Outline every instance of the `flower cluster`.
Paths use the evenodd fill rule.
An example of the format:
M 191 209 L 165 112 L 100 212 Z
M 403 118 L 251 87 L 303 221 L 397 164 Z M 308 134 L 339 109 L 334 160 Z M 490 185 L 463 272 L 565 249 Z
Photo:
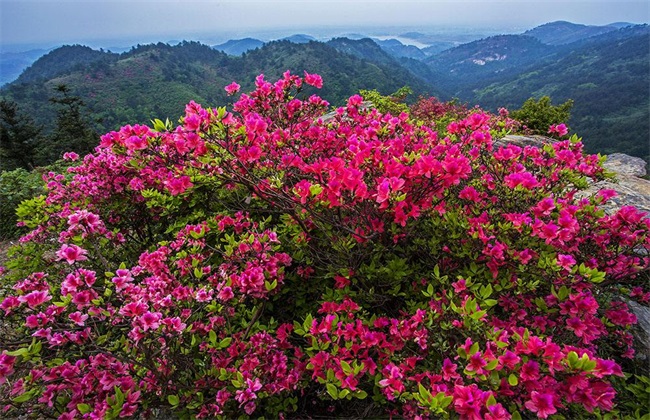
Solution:
M 588 197 L 577 194 L 584 186 L 605 176 L 598 157 L 585 155 L 577 136 L 541 147 L 497 146 L 494 139 L 519 127 L 503 109 L 498 115 L 430 100 L 417 105 L 414 113 L 382 114 L 355 95 L 345 105 L 328 114 L 329 104 L 318 96 L 300 97 L 304 85 L 321 88 L 321 76 L 304 72 L 304 79 L 288 72 L 274 84 L 258 76 L 255 91 L 241 95 L 231 108 L 207 109 L 191 101 L 177 126 L 155 120 L 153 127 L 129 126 L 103 136 L 98 147 L 66 175 L 46 173 L 47 197 L 23 204 L 33 210 L 22 223 L 34 229 L 22 239 L 2 276 L 4 317 L 0 335 L 0 405 L 3 415 L 53 416 L 64 419 L 167 415 L 228 418 L 247 415 L 283 418 L 297 411 L 344 416 L 359 408 L 411 418 L 450 417 L 500 419 L 616 413 L 618 394 L 625 393 L 625 367 L 634 365 L 634 342 L 629 328 L 637 322 L 626 302 L 629 298 L 645 305 L 650 301 L 646 274 L 650 263 L 650 219 L 631 206 L 606 214 L 601 206 L 614 195 L 608 189 Z M 232 96 L 241 88 L 235 81 L 224 89 Z M 549 130 L 564 138 L 566 127 L 560 124 Z

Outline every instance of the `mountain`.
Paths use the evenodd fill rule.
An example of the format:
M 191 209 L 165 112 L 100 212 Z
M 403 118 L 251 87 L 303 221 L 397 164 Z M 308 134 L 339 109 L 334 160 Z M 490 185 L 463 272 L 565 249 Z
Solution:
M 325 43 L 340 52 L 354 56 L 364 60 L 382 64 L 391 65 L 396 63 L 395 59 L 388 53 L 375 41 L 369 38 L 364 38 L 356 40 L 345 38 L 333 38 Z
M 555 45 L 569 44 L 576 41 L 616 30 L 631 24 L 620 23 L 604 26 L 590 26 L 563 21 L 557 21 L 544 24 L 524 32 L 524 35 L 531 36 L 546 44 Z
M 456 95 L 467 95 L 466 91 L 491 82 L 500 80 L 511 75 L 518 74 L 546 58 L 555 54 L 555 48 L 544 44 L 532 37 L 521 35 L 501 35 L 486 38 L 458 46 L 441 52 L 426 59 L 425 62 L 436 72 L 444 78 L 442 87 Z
M 41 57 L 29 67 L 17 78 L 15 83 L 26 83 L 38 80 L 43 80 L 50 79 L 60 74 L 70 71 L 75 68 L 79 68 L 103 61 L 111 61 L 118 55 L 106 52 L 94 50 L 86 46 L 76 45 L 64 46 L 51 51 L 45 55 Z
M 421 50 L 415 46 L 411 45 L 406 45 L 396 39 L 389 39 L 385 40 L 373 39 L 373 41 L 379 45 L 383 50 L 393 57 L 398 58 L 409 58 L 422 60 L 422 59 L 426 58 L 426 54 Z
M 454 42 L 448 41 L 441 41 L 439 42 L 435 42 L 431 44 L 427 47 L 420 49 L 427 57 L 430 56 L 435 55 L 441 52 L 453 48 L 459 44 Z
M 223 44 L 215 45 L 211 48 L 223 52 L 229 55 L 239 56 L 248 51 L 253 50 L 262 46 L 264 42 L 260 40 L 252 38 L 243 38 L 245 39 L 229 40 Z
M 316 41 L 316 38 L 313 37 L 309 35 L 303 34 L 296 34 L 280 39 L 283 41 L 288 41 L 294 43 L 300 44 L 307 43 L 312 41 Z
M 304 95 L 317 93 L 334 105 L 341 105 L 350 96 L 362 89 L 376 89 L 385 95 L 394 92 L 404 85 L 410 86 L 417 94 L 438 93 L 429 85 L 406 70 L 373 43 L 383 57 L 379 62 L 363 59 L 341 52 L 329 45 L 318 42 L 298 44 L 287 41 L 275 41 L 267 44 L 240 57 L 234 57 L 195 42 L 186 42 L 173 46 L 162 44 L 140 46 L 120 55 L 94 51 L 88 55 L 94 58 L 85 64 L 54 60 L 59 56 L 63 61 L 72 49 L 88 54 L 86 48 L 62 47 L 41 58 L 15 82 L 0 89 L 0 97 L 16 101 L 21 109 L 28 110 L 38 123 L 50 126 L 56 115 L 55 108 L 48 101 L 57 85 L 64 84 L 86 103 L 93 119 L 100 120 L 96 129 L 103 132 L 115 129 L 125 124 L 146 123 L 155 118 L 176 120 L 190 99 L 208 106 L 226 105 L 234 99 L 227 97 L 223 87 L 235 80 L 241 83 L 243 91 L 252 90 L 256 76 L 263 72 L 268 80 L 276 80 L 289 68 L 293 73 L 302 75 L 305 70 L 322 76 L 325 83 L 323 89 L 305 88 Z M 58 68 L 52 73 L 49 68 Z
M 13 81 L 28 67 L 34 63 L 37 59 L 48 52 L 48 50 L 42 49 L 34 49 L 22 52 L 0 52 L 0 86 Z
M 403 77 L 410 77 L 415 76 L 419 79 L 418 84 L 424 82 L 435 87 L 436 96 L 443 98 L 451 97 L 441 88 L 439 81 L 444 78 L 438 73 L 420 60 L 405 57 L 397 58 L 392 56 L 387 52 L 375 41 L 369 38 L 365 38 L 357 40 L 346 38 L 335 38 L 327 42 L 328 45 L 343 53 L 355 56 L 365 61 L 376 63 L 395 68 L 407 69 L 411 74 L 402 74 Z M 410 85 L 406 82 L 405 84 L 420 90 L 419 85 Z
M 556 104 L 569 99 L 575 100 L 570 125 L 574 131 L 585 138 L 585 145 L 589 151 L 608 153 L 619 151 L 650 160 L 650 148 L 648 144 L 650 132 L 650 98 L 648 94 L 650 83 L 650 29 L 646 24 L 617 30 L 574 43 L 559 52 L 558 56 L 533 68 L 478 89 L 462 98 L 493 109 L 500 106 L 518 108 L 528 98 L 549 95 Z

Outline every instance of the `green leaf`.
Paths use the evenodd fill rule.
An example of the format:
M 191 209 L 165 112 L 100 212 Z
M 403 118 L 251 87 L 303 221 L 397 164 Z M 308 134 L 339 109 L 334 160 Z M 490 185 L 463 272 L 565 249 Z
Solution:
M 485 368 L 486 370 L 490 371 L 496 368 L 498 364 L 498 360 L 496 359 L 494 359 L 487 364 Z
M 515 386 L 518 385 L 518 379 L 514 374 L 510 374 L 508 378 L 508 382 L 511 386 Z
M 420 383 L 418 383 L 418 390 L 420 395 L 424 400 L 428 402 L 433 400 L 433 396 L 430 391 L 429 391 Z
M 366 391 L 360 390 L 357 391 L 353 393 L 353 395 L 355 398 L 360 399 L 365 399 L 367 396 L 368 395 Z
M 327 383 L 326 386 L 327 392 L 334 400 L 338 399 L 338 390 L 336 386 L 331 383 Z
M 17 403 L 22 403 L 28 401 L 32 398 L 33 395 L 32 392 L 27 392 L 25 393 L 12 399 L 12 402 Z
M 341 359 L 340 364 L 343 371 L 346 376 L 351 374 L 352 373 L 352 369 L 349 363 Z
M 474 343 L 471 347 L 469 352 L 468 355 L 471 356 L 478 352 L 479 348 L 479 344 L 478 343 Z
M 495 306 L 498 302 L 497 300 L 493 299 L 487 299 L 485 300 L 484 301 L 484 305 L 488 307 L 490 307 Z
M 275 289 L 277 286 L 277 279 L 274 279 L 272 283 L 265 281 L 265 287 L 267 291 L 271 291 Z
M 216 345 L 217 337 L 216 333 L 214 330 L 210 330 L 209 333 L 209 339 L 210 343 L 214 346 Z
M 14 351 L 6 352 L 5 353 L 6 355 L 11 356 L 23 356 L 29 354 L 29 352 L 28 348 L 21 348 Z
M 115 399 L 115 403 L 114 407 L 119 407 L 120 409 L 123 405 L 125 400 L 124 395 L 122 391 L 119 387 L 115 386 L 114 385 Z
M 317 184 L 312 184 L 309 189 L 311 196 L 316 196 L 320 194 L 323 190 L 323 188 L 321 185 Z
M 180 400 L 178 396 L 174 395 L 168 395 L 167 399 L 170 405 L 174 406 L 174 407 L 178 405 L 180 402 Z
M 82 404 L 77 404 L 77 408 L 78 410 L 81 414 L 85 414 L 91 411 L 91 407 L 89 404 L 81 403 Z
M 218 347 L 221 349 L 228 347 L 232 341 L 232 339 L 231 337 L 227 337 L 220 341 Z

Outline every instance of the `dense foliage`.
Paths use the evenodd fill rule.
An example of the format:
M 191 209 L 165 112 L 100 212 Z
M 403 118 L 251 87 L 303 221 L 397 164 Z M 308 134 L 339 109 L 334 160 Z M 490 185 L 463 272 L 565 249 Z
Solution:
M 287 73 L 274 84 L 258 76 L 254 92 L 242 95 L 232 108 L 206 109 L 191 101 L 178 127 L 157 120 L 152 127 L 133 125 L 104 135 L 98 148 L 65 174 L 47 173 L 47 196 L 22 204 L 23 223 L 34 230 L 22 238 L 2 276 L 4 317 L 0 335 L 0 405 L 6 415 L 108 418 L 172 414 L 184 417 L 289 416 L 373 416 L 391 414 L 406 417 L 488 419 L 563 416 L 638 415 L 645 412 L 643 378 L 623 377 L 635 369 L 631 327 L 636 321 L 622 297 L 647 305 L 650 219 L 630 206 L 608 215 L 599 208 L 614 192 L 606 190 L 578 200 L 576 192 L 604 174 L 596 156 L 584 154 L 576 136 L 544 147 L 495 146 L 494 139 L 508 131 L 508 118 L 453 106 L 448 109 L 464 115 L 439 128 L 431 121 L 360 108 L 363 98 L 357 94 L 333 114 L 327 114 L 328 103 L 317 96 L 299 97 L 302 91 L 323 86 L 320 76 L 306 73 L 304 79 Z M 444 111 L 433 101 L 419 105 L 421 114 L 434 121 Z M 240 87 L 234 82 L 225 88 L 233 95 Z
M 521 108 L 512 112 L 512 117 L 523 124 L 523 126 L 534 134 L 546 135 L 555 131 L 549 127 L 563 124 L 570 119 L 570 111 L 573 106 L 573 101 L 569 100 L 559 105 L 552 105 L 550 97 L 545 96 L 537 100 L 534 98 L 530 98 L 524 102 Z

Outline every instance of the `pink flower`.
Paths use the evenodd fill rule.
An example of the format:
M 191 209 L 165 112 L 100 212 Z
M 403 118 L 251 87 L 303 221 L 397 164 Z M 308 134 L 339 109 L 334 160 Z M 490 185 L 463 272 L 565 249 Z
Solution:
M 74 161 L 78 160 L 79 156 L 77 153 L 73 152 L 67 152 L 63 154 L 63 159 L 65 160 Z
M 22 303 L 26 303 L 32 309 L 52 299 L 47 290 L 41 291 L 34 291 L 25 295 L 19 297 L 18 300 Z
M 336 275 L 334 279 L 335 279 L 335 288 L 340 289 L 342 289 L 349 285 L 350 285 L 350 280 L 345 277 L 338 275 Z
M 128 150 L 142 150 L 147 148 L 148 144 L 146 138 L 143 138 L 139 136 L 129 136 L 125 141 L 125 145 Z
M 5 315 L 9 315 L 12 311 L 12 309 L 19 307 L 21 302 L 18 298 L 19 297 L 11 296 L 7 296 L 0 304 L 0 309 L 4 310 L 5 311 Z
M 521 379 L 525 381 L 531 380 L 534 381 L 539 378 L 539 365 L 536 361 L 530 360 L 521 367 L 520 374 Z
M 535 413 L 541 418 L 546 418 L 551 415 L 557 412 L 557 410 L 554 405 L 554 401 L 553 395 L 545 393 L 541 393 L 534 390 L 531 394 L 531 399 L 525 403 L 526 408 Z
M 4 354 L 0 354 L 0 385 L 5 384 L 7 376 L 9 376 L 14 370 L 13 366 L 15 362 L 16 358 L 15 356 L 9 356 L 3 353 Z
M 86 258 L 87 251 L 75 245 L 71 245 L 63 244 L 60 250 L 55 254 L 58 256 L 57 260 L 66 260 L 67 264 L 72 264 L 77 261 L 87 260 L 87 256 Z
M 485 420 L 511 420 L 511 415 L 501 404 L 497 403 L 488 407 L 488 413 L 485 414 Z
M 235 82 L 233 80 L 233 82 L 225 87 L 225 89 L 228 95 L 233 95 L 239 91 L 241 86 Z
M 569 270 L 576 264 L 576 260 L 570 255 L 558 254 L 557 258 L 557 262 L 559 266 L 563 267 L 564 269 Z
M 160 325 L 161 313 L 157 312 L 154 313 L 150 312 L 145 312 L 139 319 L 141 325 L 144 331 L 157 329 Z
M 548 133 L 557 133 L 559 137 L 562 137 L 568 134 L 568 129 L 565 124 L 560 124 L 556 125 L 551 125 L 549 128 Z
M 195 131 L 199 129 L 201 122 L 201 120 L 199 116 L 195 114 L 190 114 L 185 117 L 184 122 L 184 126 L 186 130 L 191 131 Z
M 323 82 L 321 76 L 317 74 L 310 74 L 305 71 L 304 73 L 305 75 L 305 79 L 304 77 L 305 83 L 306 83 L 319 89 L 323 87 Z
M 171 195 L 179 195 L 186 191 L 186 190 L 194 185 L 192 183 L 189 176 L 182 176 L 179 178 L 173 178 L 165 180 L 165 184 Z
M 69 319 L 79 326 L 84 326 L 85 324 L 85 320 L 89 319 L 87 314 L 82 314 L 82 313 L 78 311 L 73 313 L 69 314 Z
M 455 385 L 453 393 L 455 410 L 463 418 L 475 420 L 478 420 L 482 418 L 481 411 L 490 395 L 490 392 L 483 391 L 476 386 L 476 383 L 469 386 Z

